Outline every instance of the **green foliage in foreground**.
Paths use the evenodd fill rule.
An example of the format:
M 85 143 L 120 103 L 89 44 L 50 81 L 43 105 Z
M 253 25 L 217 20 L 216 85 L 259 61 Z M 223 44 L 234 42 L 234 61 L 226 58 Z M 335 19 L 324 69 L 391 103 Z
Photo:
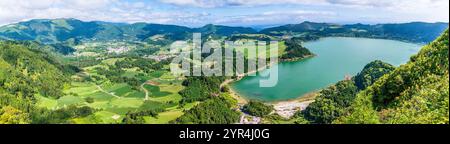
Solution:
M 315 102 L 311 103 L 304 111 L 302 111 L 300 115 L 304 117 L 305 119 L 314 123 L 331 123 L 335 119 L 345 113 L 345 109 L 352 103 L 355 97 L 358 90 L 353 81 L 347 80 L 346 81 L 342 81 L 333 86 L 331 86 L 321 91 L 319 96 L 316 98 Z
M 214 98 L 209 99 L 195 107 L 190 110 L 186 111 L 184 115 L 175 120 L 174 123 L 187 124 L 232 124 L 238 122 L 240 114 L 240 113 L 236 111 L 231 109 L 232 105 L 232 103 L 223 98 L 218 97 L 214 97 Z
M 416 123 L 448 123 L 449 111 L 448 107 L 449 91 L 449 78 L 448 73 L 449 63 L 448 56 L 449 52 L 448 45 L 448 30 L 443 35 L 434 42 L 422 49 L 418 55 L 412 57 L 410 62 L 396 69 L 391 65 L 378 61 L 371 62 L 356 76 L 352 80 L 342 81 L 335 85 L 321 91 L 320 94 L 312 104 L 305 110 L 297 114 L 297 118 L 301 119 L 305 119 L 312 123 Z
M 359 93 L 346 114 L 334 122 L 336 123 L 378 123 L 401 124 L 409 124 L 413 123 L 424 124 L 449 124 L 449 118 L 449 54 L 448 29 L 443 35 L 433 42 L 425 47 L 406 64 L 401 66 L 392 72 L 386 75 L 365 90 Z
M 145 111 L 128 112 L 125 117 L 122 121 L 122 123 L 127 124 L 141 124 L 145 123 L 143 116 L 147 116 L 156 117 L 158 116 L 158 112 L 162 112 L 163 110 L 158 111 L 156 110 L 143 110 Z
M 193 124 L 230 124 L 235 123 L 239 120 L 240 113 L 232 109 L 236 103 L 234 101 L 230 101 L 228 97 L 220 95 L 221 90 L 220 87 L 221 83 L 226 79 L 223 77 L 189 77 L 182 83 L 186 88 L 179 93 L 183 98 L 180 102 L 181 105 L 192 102 L 199 101 L 205 101 L 184 113 L 185 114 L 178 118 L 172 123 Z
M 263 117 L 269 114 L 274 110 L 273 106 L 270 106 L 265 104 L 261 102 L 254 101 L 250 101 L 248 104 L 244 105 L 243 110 L 245 112 L 249 114 L 254 116 Z
M 366 65 L 362 71 L 353 78 L 353 80 L 347 80 L 341 81 L 336 84 L 325 89 L 321 91 L 319 96 L 316 98 L 315 102 L 311 103 L 305 110 L 297 114 L 298 119 L 298 123 L 302 123 L 306 120 L 312 123 L 324 123 L 328 124 L 331 123 L 339 117 L 346 113 L 348 108 L 354 100 L 358 91 L 362 90 L 376 81 L 381 77 L 386 74 L 396 69 L 391 65 L 378 60 L 376 60 Z
M 9 106 L 6 106 L 1 109 L 0 110 L 0 124 L 26 124 L 30 123 L 29 117 L 27 113 L 23 113 L 23 112 L 13 107 Z

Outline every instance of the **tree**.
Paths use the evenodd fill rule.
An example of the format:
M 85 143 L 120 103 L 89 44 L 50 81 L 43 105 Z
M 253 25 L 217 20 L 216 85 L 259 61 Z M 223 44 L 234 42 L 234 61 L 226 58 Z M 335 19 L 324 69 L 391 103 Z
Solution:
M 354 77 L 355 85 L 359 88 L 357 89 L 362 90 L 371 85 L 377 80 L 383 76 L 384 75 L 391 72 L 395 69 L 395 67 L 387 63 L 381 62 L 383 61 L 376 60 L 366 65 L 362 71 L 357 75 Z
M 267 105 L 261 102 L 254 101 L 250 101 L 248 104 L 244 105 L 243 110 L 245 112 L 249 114 L 254 116 L 263 117 L 269 114 L 274 110 L 273 106 Z
M 94 103 L 94 98 L 90 97 L 86 97 L 85 100 L 87 103 Z
M 285 42 L 286 46 L 286 53 L 281 56 L 281 58 L 286 60 L 297 59 L 301 59 L 312 55 L 315 55 L 306 48 L 301 45 L 301 41 L 300 40 L 292 39 L 290 40 L 288 40 Z
M 181 103 L 198 101 L 202 101 L 206 100 L 212 96 L 212 95 L 220 93 L 220 84 L 224 81 L 225 77 L 189 77 L 181 84 L 186 87 L 185 89 L 179 92 L 182 97 L 183 95 L 183 100 L 182 98 Z
M 240 113 L 230 108 L 232 105 L 225 99 L 217 97 L 214 97 L 214 98 L 207 100 L 204 102 L 185 112 L 185 114 L 175 120 L 174 123 L 189 124 L 232 124 L 238 122 L 240 114 Z
M 21 111 L 13 107 L 9 106 L 6 106 L 0 109 L 0 124 L 29 124 L 30 122 L 29 116 L 28 114 Z
M 127 113 L 123 120 L 122 121 L 123 124 L 141 124 L 145 123 L 145 121 L 143 117 L 142 116 L 134 115 L 136 114 Z

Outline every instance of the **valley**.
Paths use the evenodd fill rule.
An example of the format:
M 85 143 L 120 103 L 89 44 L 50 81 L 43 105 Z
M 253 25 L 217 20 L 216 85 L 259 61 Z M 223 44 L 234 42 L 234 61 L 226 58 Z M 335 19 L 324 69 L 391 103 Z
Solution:
M 232 124 L 242 122 L 247 118 L 250 122 L 255 120 L 259 123 L 291 124 L 320 123 L 359 123 L 358 118 L 351 112 L 362 113 L 361 109 L 365 109 L 375 117 L 373 123 L 392 122 L 375 116 L 391 116 L 388 112 L 401 112 L 395 106 L 408 107 L 409 98 L 404 98 L 406 102 L 392 102 L 392 98 L 407 93 L 393 92 L 392 88 L 404 90 L 414 94 L 407 86 L 413 87 L 416 80 L 411 75 L 401 79 L 410 78 L 405 87 L 389 84 L 381 92 L 388 92 L 391 97 L 369 100 L 379 107 L 375 110 L 366 106 L 361 106 L 359 102 L 368 99 L 362 95 L 373 93 L 384 81 L 398 80 L 394 72 L 407 68 L 421 58 L 427 59 L 428 55 L 420 48 L 425 42 L 428 49 L 437 48 L 439 53 L 429 65 L 447 68 L 423 73 L 434 74 L 431 78 L 419 81 L 435 81 L 442 77 L 448 77 L 448 57 L 441 54 L 448 51 L 448 38 L 441 38 L 433 42 L 449 25 L 441 23 L 414 23 L 391 25 L 341 25 L 305 22 L 300 24 L 277 27 L 256 31 L 251 28 L 208 25 L 198 28 L 191 28 L 180 26 L 139 23 L 120 25 L 111 23 L 85 22 L 74 19 L 56 19 L 52 20 L 34 20 L 0 27 L 0 63 L 2 67 L 0 74 L 0 115 L 7 117 L 10 110 L 17 111 L 10 123 L 135 124 Z M 265 71 L 256 72 L 257 77 L 223 76 L 214 77 L 174 76 L 170 70 L 170 64 L 175 55 L 169 52 L 171 43 L 182 40 L 192 43 L 192 32 L 202 33 L 202 41 L 213 40 L 230 40 L 243 42 L 260 41 L 280 41 L 278 52 L 282 62 L 278 63 L 280 79 L 279 84 L 272 88 L 259 88 L 257 82 Z M 389 32 L 390 28 L 407 29 L 412 25 L 424 28 L 420 31 L 404 32 Z M 237 49 L 237 53 L 244 53 L 246 60 L 258 58 L 261 54 L 251 57 L 242 48 Z M 448 104 L 448 98 L 443 100 L 437 107 Z M 290 103 L 273 103 L 295 99 Z M 384 27 L 385 33 L 378 33 L 380 27 Z M 439 109 L 441 113 L 448 113 L 448 109 Z M 448 84 L 439 87 L 447 87 L 447 93 L 440 93 L 448 96 Z M 432 108 L 424 110 L 423 114 L 436 109 Z M 448 123 L 448 119 L 435 122 Z M 301 100 L 301 95 L 311 95 Z M 433 89 L 435 85 L 426 85 Z M 425 31 L 430 32 L 423 37 Z M 271 51 L 266 51 L 269 56 Z

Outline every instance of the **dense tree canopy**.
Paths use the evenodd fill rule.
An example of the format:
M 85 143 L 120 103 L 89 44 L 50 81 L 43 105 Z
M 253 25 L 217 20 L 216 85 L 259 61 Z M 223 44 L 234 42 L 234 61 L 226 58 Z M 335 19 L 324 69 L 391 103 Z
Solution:
M 236 111 L 231 109 L 230 107 L 232 107 L 231 103 L 225 99 L 221 98 L 212 98 L 208 100 L 207 100 L 190 110 L 186 111 L 184 115 L 178 118 L 175 122 L 176 123 L 180 123 L 187 124 L 185 123 L 194 124 L 230 124 L 237 123 L 239 119 L 240 113 Z
M 23 97 L 32 97 L 33 95 L 38 93 L 44 96 L 57 98 L 63 96 L 62 89 L 64 85 L 68 80 L 67 75 L 66 76 L 60 68 L 63 66 L 58 66 L 54 64 L 50 57 L 41 52 L 31 50 L 22 45 L 17 44 L 9 42 L 0 42 L 0 60 L 5 66 L 1 73 L 7 73 L 8 76 L 4 76 L 3 78 L 0 78 L 3 81 L 0 85 L 6 90 L 13 94 Z
M 220 84 L 226 79 L 223 77 L 188 77 L 183 83 L 183 84 L 186 88 L 179 93 L 183 96 L 182 103 L 188 102 L 201 101 L 205 100 L 211 97 L 220 93 Z
M 26 124 L 30 123 L 29 117 L 28 114 L 21 111 L 13 107 L 9 106 L 6 106 L 0 109 L 0 124 Z
M 251 115 L 261 117 L 265 116 L 269 114 L 273 111 L 273 106 L 267 105 L 261 102 L 254 101 L 250 101 L 248 104 L 244 105 L 243 110 L 245 112 Z
M 376 60 L 366 65 L 362 71 L 357 75 L 354 77 L 355 85 L 361 90 L 371 85 L 377 80 L 384 75 L 394 70 L 396 68 L 395 67 L 387 63 L 381 62 L 383 61 Z
M 319 96 L 314 100 L 316 101 L 312 103 L 303 111 L 299 114 L 307 120 L 313 123 L 331 123 L 335 119 L 340 116 L 344 114 L 345 110 L 353 101 L 355 97 L 358 90 L 353 81 L 349 80 L 345 80 L 347 81 L 342 81 L 333 86 L 331 86 L 321 91 Z
M 341 81 L 334 85 L 327 88 L 323 89 L 313 103 L 309 105 L 306 109 L 297 115 L 302 119 L 304 118 L 312 123 L 331 123 L 339 117 L 343 115 L 347 112 L 347 108 L 351 106 L 357 94 L 360 90 L 364 90 L 368 86 L 375 82 L 384 75 L 394 70 L 396 68 L 391 65 L 378 60 L 376 60 L 366 65 L 363 70 L 359 73 L 351 80 L 347 80 Z
M 12 42 L 0 42 L 0 95 L 1 121 L 5 123 L 70 123 L 69 118 L 82 117 L 93 113 L 95 110 L 88 107 L 69 106 L 54 111 L 36 107 L 36 95 L 40 95 L 51 98 L 58 98 L 65 95 L 62 91 L 65 85 L 68 81 L 68 76 L 74 71 L 66 69 L 68 66 L 63 65 L 54 58 L 46 53 L 36 50 L 25 45 Z

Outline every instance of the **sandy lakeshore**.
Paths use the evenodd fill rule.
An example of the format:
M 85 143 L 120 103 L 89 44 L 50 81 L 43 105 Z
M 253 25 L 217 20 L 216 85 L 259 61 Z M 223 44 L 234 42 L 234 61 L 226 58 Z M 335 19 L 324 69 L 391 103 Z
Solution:
M 280 102 L 276 104 L 274 104 L 275 113 L 276 113 L 282 117 L 287 118 L 291 118 L 296 112 L 301 111 L 305 109 L 309 106 L 310 102 L 311 103 L 315 101 L 313 100 L 309 101 L 306 101 L 302 102 L 298 101 L 294 101 Z
M 281 116 L 285 118 L 291 118 L 296 112 L 301 111 L 307 108 L 314 100 L 318 94 L 319 93 L 318 91 L 314 91 L 314 92 L 309 93 L 302 96 L 298 96 L 300 97 L 295 99 L 290 100 L 274 102 L 268 102 L 267 104 L 273 105 L 275 111 L 274 112 Z M 243 106 L 248 103 L 249 100 L 238 94 L 233 88 L 229 88 L 229 92 L 232 97 L 237 100 L 238 104 L 239 107 Z M 221 87 L 225 86 L 230 84 L 241 79 L 242 78 L 238 78 L 236 79 L 229 79 L 223 82 L 220 86 Z
M 314 92 L 312 92 L 304 95 L 296 99 L 289 100 L 285 101 L 272 102 L 266 103 L 274 106 L 274 112 L 281 116 L 285 118 L 291 118 L 296 112 L 301 111 L 307 108 L 314 100 L 318 94 L 318 91 Z M 233 98 L 234 98 L 238 101 L 238 105 L 241 106 L 245 105 L 249 100 L 240 95 L 231 88 L 229 92 Z M 229 80 L 231 81 L 227 81 L 227 84 L 233 82 L 233 80 Z
M 274 107 L 276 113 L 281 116 L 285 118 L 291 118 L 296 112 L 301 111 L 307 108 L 314 100 L 318 94 L 318 91 L 314 92 L 312 92 L 304 95 L 296 99 L 271 103 Z
M 319 92 L 315 91 L 310 93 L 303 95 L 298 98 L 290 100 L 274 102 L 270 102 L 266 104 L 274 105 L 273 106 L 275 111 L 274 112 L 281 116 L 285 118 L 290 118 L 297 112 L 306 109 L 314 100 L 318 93 Z M 221 88 L 227 85 L 229 86 L 232 83 L 241 80 L 244 76 L 254 74 L 262 70 L 266 69 L 265 67 L 257 70 L 254 70 L 238 76 L 234 79 L 228 79 L 223 82 L 220 86 L 220 88 Z M 232 97 L 238 101 L 239 108 L 240 107 L 241 107 L 248 103 L 249 100 L 240 95 L 234 89 L 230 87 L 229 92 Z M 276 62 L 274 63 L 269 63 L 268 66 L 270 67 L 275 64 L 279 64 Z M 301 59 L 310 58 L 316 55 L 311 55 Z M 283 60 L 286 61 L 299 61 L 297 60 Z

